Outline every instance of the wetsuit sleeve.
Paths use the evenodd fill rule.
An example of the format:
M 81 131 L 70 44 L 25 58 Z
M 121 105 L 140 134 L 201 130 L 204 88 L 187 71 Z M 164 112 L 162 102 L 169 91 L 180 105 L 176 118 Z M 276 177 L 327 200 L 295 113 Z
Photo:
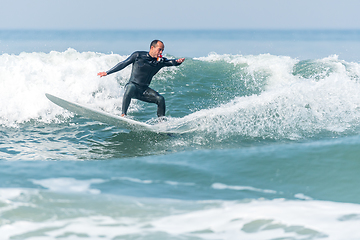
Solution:
M 164 59 L 164 65 L 167 66 L 179 66 L 181 63 L 176 62 L 176 59 L 169 60 L 165 58 Z
M 136 53 L 138 52 L 135 52 L 131 55 L 125 60 L 121 62 L 120 62 L 112 68 L 110 70 L 106 71 L 107 75 L 114 73 L 123 69 L 134 62 L 138 54 Z

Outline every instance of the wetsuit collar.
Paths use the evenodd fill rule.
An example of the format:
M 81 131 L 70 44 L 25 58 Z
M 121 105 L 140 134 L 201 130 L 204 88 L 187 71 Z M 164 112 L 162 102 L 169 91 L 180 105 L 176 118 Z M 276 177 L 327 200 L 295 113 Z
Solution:
M 147 56 L 153 59 L 157 59 L 155 56 L 155 58 L 150 55 L 148 51 Z

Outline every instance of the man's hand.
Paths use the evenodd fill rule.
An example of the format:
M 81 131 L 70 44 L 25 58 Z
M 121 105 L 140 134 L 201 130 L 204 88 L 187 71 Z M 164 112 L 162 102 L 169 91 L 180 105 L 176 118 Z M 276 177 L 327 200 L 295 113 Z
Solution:
M 105 72 L 99 72 L 97 75 L 101 77 L 107 76 L 107 73 Z
M 181 58 L 176 60 L 177 63 L 181 63 L 184 62 L 185 58 Z

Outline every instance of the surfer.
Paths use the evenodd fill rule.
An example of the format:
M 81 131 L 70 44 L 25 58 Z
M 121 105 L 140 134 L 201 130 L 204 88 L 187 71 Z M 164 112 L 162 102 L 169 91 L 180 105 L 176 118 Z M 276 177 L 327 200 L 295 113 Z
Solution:
M 177 66 L 184 62 L 185 58 L 175 59 L 170 60 L 161 56 L 164 50 L 164 43 L 159 40 L 153 40 L 151 43 L 149 52 L 143 51 L 137 51 L 133 53 L 125 60 L 119 63 L 109 70 L 105 72 L 100 72 L 96 75 L 103 77 L 119 71 L 132 63 L 132 70 L 129 82 L 125 86 L 122 107 L 122 116 L 126 115 L 132 98 L 133 98 L 150 103 L 156 103 L 158 107 L 157 112 L 158 117 L 162 117 L 165 116 L 165 101 L 164 97 L 154 90 L 149 87 L 150 84 L 153 77 L 162 67 Z

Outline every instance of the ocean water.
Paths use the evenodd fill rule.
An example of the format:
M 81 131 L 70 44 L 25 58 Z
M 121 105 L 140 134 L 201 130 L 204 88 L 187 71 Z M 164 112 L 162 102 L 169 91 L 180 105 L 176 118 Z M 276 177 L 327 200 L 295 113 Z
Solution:
M 311 30 L 285 31 L 245 30 L 231 31 L 28 31 L 0 31 L 0 239 L 33 240 L 63 239 L 160 240 L 217 240 L 258 239 L 263 240 L 360 239 L 360 31 Z M 160 92 L 167 101 L 167 124 L 184 124 L 196 129 L 192 132 L 171 135 L 121 129 L 75 115 L 53 104 L 44 95 L 48 93 L 114 114 L 120 114 L 124 86 L 130 75 L 131 67 L 103 78 L 96 77 L 97 72 L 107 70 L 136 50 L 147 50 L 152 39 L 162 39 L 165 43 L 165 56 L 169 58 L 187 57 L 180 67 L 163 68 L 154 78 L 151 87 Z M 155 123 L 157 106 L 133 100 L 128 113 L 130 117 L 143 122 Z

